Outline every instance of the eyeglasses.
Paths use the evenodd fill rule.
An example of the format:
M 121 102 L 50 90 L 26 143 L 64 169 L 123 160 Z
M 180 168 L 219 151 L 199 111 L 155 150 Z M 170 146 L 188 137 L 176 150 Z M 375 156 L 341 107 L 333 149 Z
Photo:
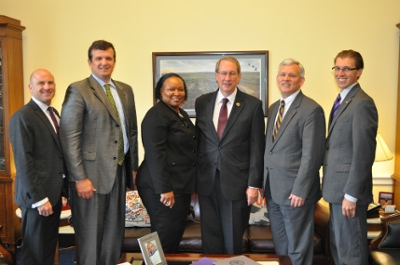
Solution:
M 225 77 L 229 75 L 229 76 L 234 77 L 235 77 L 239 74 L 238 73 L 233 71 L 231 72 L 227 72 L 223 71 L 225 72 L 219 72 L 217 73 Z
M 335 70 L 333 71 L 337 72 L 341 71 L 345 72 L 349 72 L 354 70 L 358 70 L 358 68 L 357 67 L 353 68 L 347 67 L 340 68 L 340 67 L 335 66 L 331 68 L 333 69 L 331 70 Z

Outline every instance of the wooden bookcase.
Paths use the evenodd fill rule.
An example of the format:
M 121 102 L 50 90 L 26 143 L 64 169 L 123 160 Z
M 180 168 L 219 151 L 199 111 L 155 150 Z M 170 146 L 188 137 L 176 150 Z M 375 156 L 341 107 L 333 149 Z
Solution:
M 11 147 L 9 140 L 8 126 L 10 118 L 14 112 L 24 104 L 22 43 L 22 31 L 26 28 L 21 25 L 19 20 L 0 15 L 0 224 L 2 228 L 0 233 L 0 237 L 3 243 L 8 247 L 12 254 L 15 254 L 15 247 L 16 243 L 20 238 L 20 221 L 15 212 L 17 207 L 14 202 L 14 191 L 15 169 Z

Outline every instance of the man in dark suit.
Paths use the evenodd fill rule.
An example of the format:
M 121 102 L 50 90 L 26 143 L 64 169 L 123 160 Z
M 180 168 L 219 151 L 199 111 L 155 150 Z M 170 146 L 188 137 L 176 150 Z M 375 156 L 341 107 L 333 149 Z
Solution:
M 292 59 L 286 59 L 280 63 L 276 80 L 281 93 L 281 99 L 270 106 L 266 135 L 266 145 L 264 158 L 265 176 L 265 194 L 267 201 L 273 239 L 276 254 L 289 256 L 293 264 L 312 264 L 313 260 L 314 224 L 314 214 L 317 202 L 321 197 L 319 171 L 323 161 L 325 136 L 325 119 L 322 107 L 313 100 L 305 96 L 300 89 L 305 80 L 303 67 L 299 62 Z
M 92 76 L 72 84 L 67 89 L 63 105 L 60 132 L 60 138 L 67 165 L 70 175 L 71 205 L 74 227 L 79 248 L 79 264 L 84 265 L 100 264 L 105 265 L 114 265 L 119 261 L 124 233 L 125 201 L 125 193 L 127 184 L 132 190 L 138 164 L 137 135 L 137 123 L 133 91 L 129 85 L 111 79 L 116 59 L 115 49 L 112 44 L 106 41 L 101 40 L 93 42 L 88 51 L 88 63 L 92 71 Z
M 262 106 L 262 101 L 240 91 L 237 87 L 241 77 L 240 63 L 234 57 L 228 56 L 220 59 L 216 64 L 215 75 L 219 87 L 217 91 L 202 96 L 197 99 L 195 104 L 198 139 L 197 188 L 202 219 L 201 221 L 203 253 L 219 253 L 238 254 L 242 253 L 242 240 L 244 231 L 248 224 L 250 213 L 250 206 L 258 198 L 258 189 L 262 187 L 264 139 L 264 122 Z
M 334 72 L 336 81 L 340 91 L 337 102 L 332 109 L 326 142 L 326 148 L 323 169 L 323 182 L 322 191 L 324 199 L 330 203 L 330 245 L 335 264 L 350 264 L 354 265 L 368 264 L 367 231 L 367 208 L 372 199 L 372 166 L 374 162 L 376 145 L 376 138 L 378 122 L 378 113 L 373 100 L 360 87 L 358 80 L 362 73 L 364 65 L 362 56 L 358 52 L 351 50 L 343 50 L 334 59 L 335 66 L 332 68 Z
M 40 265 L 53 265 L 58 236 L 58 231 L 61 209 L 66 200 L 62 201 L 61 195 L 65 176 L 63 169 L 64 163 L 58 136 L 58 125 L 59 119 L 58 112 L 50 106 L 55 93 L 56 87 L 53 75 L 45 69 L 38 69 L 31 74 L 29 88 L 32 95 L 30 102 L 14 113 L 10 120 L 9 129 L 10 140 L 13 149 L 16 171 L 15 203 L 21 208 L 22 224 L 22 246 L 20 254 L 21 264 Z

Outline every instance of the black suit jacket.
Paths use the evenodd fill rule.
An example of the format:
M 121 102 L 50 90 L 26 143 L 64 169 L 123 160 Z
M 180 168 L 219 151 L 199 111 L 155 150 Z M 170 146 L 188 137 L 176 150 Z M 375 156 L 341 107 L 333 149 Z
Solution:
M 63 174 L 63 157 L 59 140 L 57 135 L 52 125 L 47 117 L 35 102 L 32 99 L 30 102 L 14 113 L 10 120 L 9 128 L 10 140 L 14 154 L 14 158 L 16 167 L 16 178 L 15 201 L 19 207 L 31 207 L 35 203 L 48 197 L 53 206 L 60 200 L 61 192 L 64 183 Z
M 198 142 L 197 177 L 197 190 L 200 195 L 207 196 L 211 194 L 216 172 L 216 167 L 218 156 L 220 156 L 220 172 L 221 186 L 224 196 L 230 200 L 244 199 L 246 189 L 248 186 L 261 188 L 263 177 L 263 157 L 265 142 L 264 129 L 265 127 L 262 106 L 262 102 L 258 99 L 243 92 L 237 89 L 237 94 L 225 129 L 221 139 L 218 138 L 213 121 L 214 106 L 218 91 L 200 96 L 196 101 L 195 107 L 196 111 L 196 123 Z
M 195 188 L 195 178 L 196 170 L 195 166 L 196 158 L 196 148 L 195 129 L 186 112 L 181 109 L 181 114 L 185 117 L 182 121 L 177 114 L 163 102 L 160 101 L 148 111 L 144 118 L 141 126 L 143 143 L 145 150 L 145 156 L 144 160 L 139 168 L 136 180 L 138 188 L 143 187 L 151 188 L 155 194 L 160 194 L 172 191 L 176 194 L 191 194 Z

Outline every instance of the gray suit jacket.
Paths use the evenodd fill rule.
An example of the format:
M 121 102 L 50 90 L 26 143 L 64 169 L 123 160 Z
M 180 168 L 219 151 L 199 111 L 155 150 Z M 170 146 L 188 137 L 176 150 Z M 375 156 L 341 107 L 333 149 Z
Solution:
M 289 195 L 292 194 L 306 199 L 306 203 L 314 203 L 321 198 L 319 171 L 323 161 L 325 136 L 325 119 L 323 110 L 320 105 L 313 100 L 307 97 L 300 91 L 292 103 L 285 116 L 282 122 L 275 141 L 272 141 L 272 133 L 276 117 L 280 104 L 280 100 L 271 105 L 268 119 L 266 135 L 266 145 L 264 159 L 264 163 L 266 183 L 265 193 L 271 191 L 271 196 L 275 203 L 283 205 L 290 205 Z
M 73 182 L 89 178 L 99 194 L 106 194 L 110 192 L 114 184 L 117 168 L 119 130 L 119 126 L 117 119 L 110 103 L 103 89 L 91 75 L 90 77 L 72 84 L 68 87 L 63 104 L 60 128 L 60 138 L 70 178 L 69 181 Z M 127 185 L 133 188 L 131 169 L 137 172 L 138 164 L 137 133 L 137 122 L 133 91 L 129 85 L 113 80 L 122 103 L 125 116 L 127 134 L 130 148 L 126 158 L 125 163 L 130 168 L 127 172 Z
M 52 125 L 47 117 L 35 102 L 32 99 L 30 102 L 14 113 L 10 120 L 9 127 L 10 140 L 14 154 L 14 158 L 16 167 L 16 177 L 15 202 L 21 207 L 26 207 L 30 208 L 33 204 L 42 200 L 48 197 L 50 202 L 53 206 L 60 200 L 63 183 L 63 157 L 58 137 Z
M 214 105 L 218 91 L 203 95 L 197 98 L 195 106 L 196 112 L 196 124 L 198 141 L 197 178 L 197 190 L 200 195 L 209 196 L 212 190 L 216 172 L 216 164 L 219 155 L 220 157 L 220 171 L 221 187 L 226 198 L 230 200 L 236 200 L 245 198 L 245 191 L 248 186 L 257 187 L 262 187 L 263 169 L 264 135 L 264 120 L 262 106 L 262 102 L 258 99 L 242 92 L 238 89 L 236 97 L 225 129 L 221 139 L 218 138 L 213 120 Z
M 372 201 L 372 166 L 374 162 L 376 145 L 376 137 L 378 122 L 378 114 L 373 99 L 368 96 L 361 88 L 358 83 L 350 91 L 342 102 L 336 114 L 329 127 L 326 142 L 326 148 L 324 165 L 323 169 L 324 173 L 322 190 L 324 199 L 330 203 L 341 204 L 345 193 L 346 193 L 358 199 L 357 204 L 366 205 Z

